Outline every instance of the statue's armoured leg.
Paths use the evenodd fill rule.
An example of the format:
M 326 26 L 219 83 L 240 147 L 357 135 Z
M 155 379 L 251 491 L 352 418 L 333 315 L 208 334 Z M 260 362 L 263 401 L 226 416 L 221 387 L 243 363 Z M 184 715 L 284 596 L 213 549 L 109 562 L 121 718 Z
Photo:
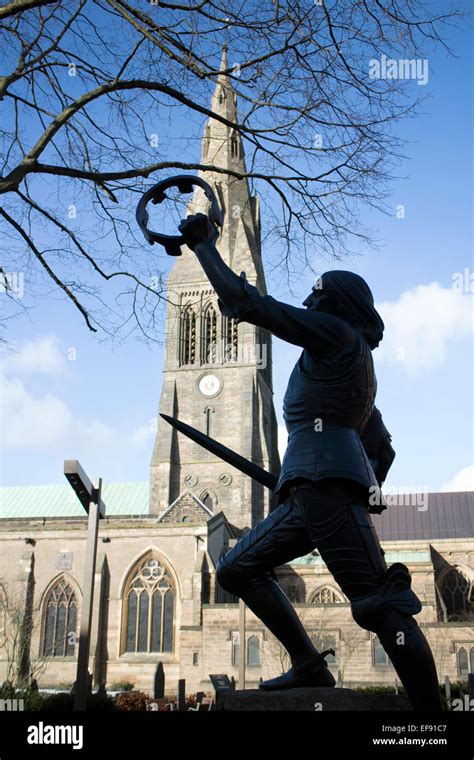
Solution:
M 324 660 L 325 653 L 320 654 L 314 646 L 289 599 L 275 578 L 273 568 L 286 563 L 295 558 L 309 553 L 313 547 L 293 501 L 289 496 L 281 505 L 239 540 L 237 544 L 220 559 L 216 571 L 217 579 L 222 588 L 241 598 L 285 647 L 292 661 L 292 668 L 285 674 L 262 684 L 262 688 L 272 689 L 302 686 L 335 686 L 335 681 Z
M 420 612 L 422 604 L 411 588 L 411 576 L 405 565 L 396 563 L 387 569 L 377 535 L 360 495 L 351 495 L 351 486 L 342 482 L 323 481 L 317 486 L 307 483 L 292 490 L 309 532 L 323 559 L 344 593 L 350 598 L 353 618 L 362 628 L 375 632 L 392 662 L 404 686 L 414 710 L 440 710 L 439 685 L 434 660 L 427 640 L 412 616 Z M 339 506 L 334 506 L 339 494 Z

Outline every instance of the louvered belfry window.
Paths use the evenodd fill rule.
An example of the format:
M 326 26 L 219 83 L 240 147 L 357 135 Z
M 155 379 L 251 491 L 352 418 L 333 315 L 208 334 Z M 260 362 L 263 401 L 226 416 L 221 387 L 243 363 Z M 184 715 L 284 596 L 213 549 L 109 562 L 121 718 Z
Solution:
M 205 309 L 203 323 L 203 363 L 216 363 L 217 359 L 217 314 L 212 304 Z
M 236 319 L 232 318 L 224 318 L 223 333 L 223 361 L 227 363 L 237 361 L 238 357 L 238 324 Z
M 190 364 L 194 364 L 196 360 L 196 314 L 193 308 L 189 307 L 184 310 L 181 322 L 180 364 L 183 365 Z

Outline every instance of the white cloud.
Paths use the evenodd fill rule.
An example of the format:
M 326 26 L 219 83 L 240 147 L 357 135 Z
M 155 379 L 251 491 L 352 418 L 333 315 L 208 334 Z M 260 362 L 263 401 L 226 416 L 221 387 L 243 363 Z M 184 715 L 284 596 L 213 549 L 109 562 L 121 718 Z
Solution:
M 0 351 L 0 439 L 4 453 L 32 462 L 32 469 L 48 472 L 48 477 L 60 477 L 64 459 L 77 458 L 93 476 L 99 474 L 110 480 L 127 480 L 131 469 L 144 459 L 149 460 L 156 431 L 156 419 L 138 420 L 136 425 L 119 422 L 111 424 L 86 413 L 71 395 L 68 384 L 68 360 L 74 349 L 63 350 L 59 340 L 54 334 L 36 338 L 14 347 L 13 351 L 4 350 Z M 55 377 L 54 390 L 50 382 Z M 43 377 L 43 385 L 39 382 Z
M 130 455 L 139 452 L 146 452 L 150 450 L 154 437 L 153 421 L 123 430 L 96 419 L 79 418 L 59 396 L 48 393 L 42 395 L 31 392 L 20 378 L 10 378 L 0 376 L 2 391 L 0 401 L 1 438 L 2 446 L 5 451 L 22 451 L 26 455 L 40 451 L 55 459 L 77 458 L 89 462 L 99 469 L 112 467 L 116 477 L 126 478 L 127 462 Z
M 148 445 L 151 439 L 154 439 L 156 432 L 156 420 L 150 419 L 149 424 L 144 424 L 138 427 L 133 431 L 131 435 L 131 439 L 135 447 L 142 448 Z
M 129 430 L 122 430 L 116 427 L 97 420 L 80 420 L 71 430 L 66 440 L 61 447 L 61 451 L 65 452 L 64 458 L 75 458 L 83 462 L 86 469 L 112 480 L 125 481 L 130 479 L 130 466 L 136 456 L 150 458 L 154 438 L 154 434 L 150 426 L 143 425 Z
M 419 285 L 402 293 L 397 301 L 379 303 L 377 307 L 385 323 L 386 328 L 383 340 L 375 355 L 378 362 L 385 362 L 398 365 L 411 375 L 421 374 L 441 364 L 445 360 L 447 347 L 449 342 L 466 336 L 474 330 L 474 321 L 471 296 L 440 286 L 436 281 L 426 285 Z
M 451 480 L 441 487 L 441 491 L 447 492 L 460 491 L 474 491 L 474 465 L 470 465 L 457 472 Z
M 3 357 L 2 366 L 3 371 L 9 374 L 59 374 L 64 372 L 66 368 L 66 359 L 64 354 L 60 350 L 58 337 L 53 335 L 49 335 L 28 341 L 19 347 L 15 347 L 11 350 L 2 349 L 2 354 Z
M 49 393 L 39 397 L 33 396 L 25 387 L 22 381 L 16 378 L 0 377 L 2 388 L 0 398 L 1 439 L 4 450 L 32 450 L 56 443 L 64 438 L 71 425 L 72 415 L 64 402 Z

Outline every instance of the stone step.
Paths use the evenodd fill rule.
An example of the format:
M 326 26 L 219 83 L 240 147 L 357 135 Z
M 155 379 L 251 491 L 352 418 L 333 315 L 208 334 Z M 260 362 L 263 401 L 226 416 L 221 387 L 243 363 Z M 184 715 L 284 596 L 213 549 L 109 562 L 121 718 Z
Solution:
M 311 688 L 307 687 L 266 692 L 258 689 L 249 690 L 223 691 L 218 693 L 216 709 L 222 711 L 358 711 L 410 711 L 411 707 L 408 700 L 405 696 L 390 694 L 364 693 L 345 688 Z

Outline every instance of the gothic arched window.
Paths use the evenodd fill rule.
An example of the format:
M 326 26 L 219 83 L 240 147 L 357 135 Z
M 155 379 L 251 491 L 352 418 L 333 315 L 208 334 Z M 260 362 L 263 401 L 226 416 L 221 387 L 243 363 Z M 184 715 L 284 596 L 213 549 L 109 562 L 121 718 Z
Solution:
M 77 601 L 75 592 L 66 579 L 61 578 L 51 588 L 46 598 L 44 606 L 42 646 L 43 657 L 73 657 L 75 653 L 75 644 L 77 621 Z
M 228 363 L 229 362 L 237 361 L 238 357 L 238 324 L 236 319 L 224 317 L 223 322 L 223 361 Z
M 442 584 L 442 595 L 448 614 L 448 620 L 460 620 L 468 618 L 473 615 L 473 606 L 471 600 L 472 588 L 472 584 L 459 568 L 453 567 L 444 577 Z
M 373 663 L 375 667 L 386 666 L 391 664 L 390 660 L 378 637 L 376 636 L 372 640 L 373 658 Z
M 247 643 L 247 666 L 260 666 L 260 641 L 258 636 L 253 635 L 248 638 Z
M 458 671 L 459 675 L 467 675 L 469 672 L 469 660 L 467 651 L 463 646 L 458 651 L 457 655 L 458 665 Z
M 246 645 L 246 664 L 249 666 L 260 666 L 260 642 L 259 637 L 255 635 L 252 635 L 247 638 Z M 240 649 L 240 636 L 239 632 L 232 632 L 232 666 L 239 667 Z
M 187 307 L 183 312 L 181 322 L 180 361 L 180 365 L 190 364 L 194 364 L 196 360 L 196 313 L 192 307 Z
M 172 652 L 174 643 L 173 629 L 174 621 L 175 595 L 173 580 L 164 565 L 151 555 L 144 559 L 142 558 L 132 571 L 125 588 L 124 597 L 124 626 L 123 651 L 132 653 L 147 652 Z
M 239 633 L 235 632 L 232 635 L 232 665 L 237 666 L 239 665 L 240 651 L 240 637 Z
M 317 604 L 334 604 L 343 603 L 343 598 L 335 591 L 329 587 L 323 587 L 317 591 L 312 598 L 312 603 Z
M 202 359 L 203 363 L 215 363 L 217 360 L 217 314 L 212 304 L 209 304 L 204 313 L 203 322 L 203 344 Z

